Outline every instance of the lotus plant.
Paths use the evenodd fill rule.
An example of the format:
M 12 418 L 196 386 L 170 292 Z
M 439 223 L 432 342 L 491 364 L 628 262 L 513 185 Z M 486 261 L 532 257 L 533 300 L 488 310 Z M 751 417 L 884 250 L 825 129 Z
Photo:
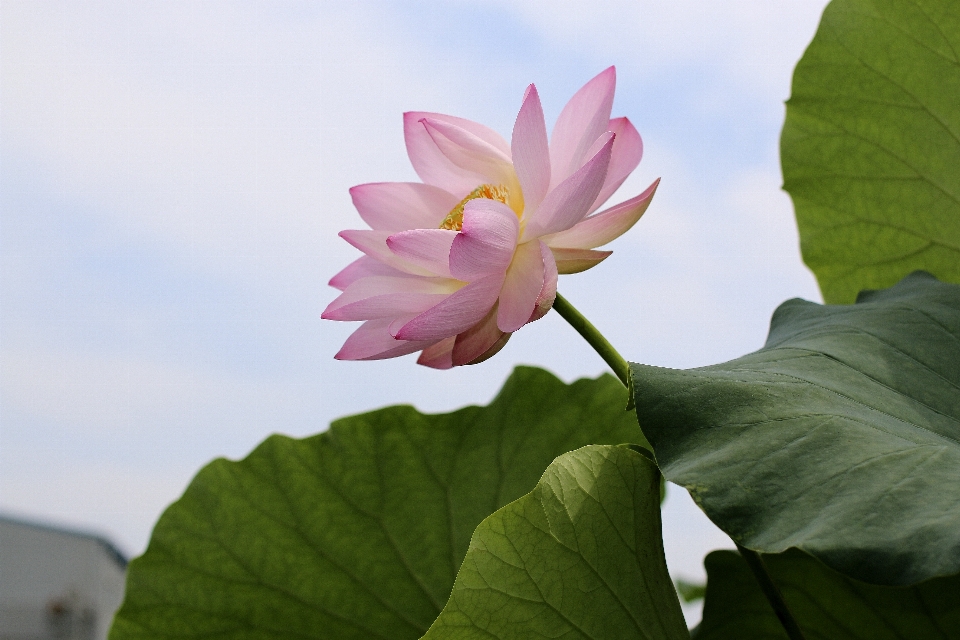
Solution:
M 353 203 L 370 229 L 342 231 L 340 236 L 365 254 L 334 276 L 329 284 L 343 292 L 323 311 L 322 318 L 363 322 L 334 357 L 339 359 L 366 360 L 389 358 L 420 351 L 419 364 L 441 369 L 484 361 L 501 349 L 514 331 L 544 315 L 555 304 L 558 274 L 572 274 L 592 268 L 612 253 L 596 249 L 628 231 L 646 210 L 658 185 L 656 181 L 640 195 L 595 214 L 639 164 L 643 148 L 641 137 L 626 117 L 610 119 L 617 75 L 611 66 L 583 86 L 564 107 L 549 139 L 537 87 L 531 84 L 526 90 L 509 143 L 487 126 L 452 116 L 423 112 L 404 113 L 404 135 L 409 158 L 422 183 L 369 183 L 351 188 Z

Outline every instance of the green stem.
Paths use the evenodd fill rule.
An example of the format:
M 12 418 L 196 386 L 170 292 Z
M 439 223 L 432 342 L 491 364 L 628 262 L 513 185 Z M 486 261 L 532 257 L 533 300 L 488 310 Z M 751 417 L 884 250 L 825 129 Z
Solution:
M 798 624 L 789 609 L 779 589 L 773 581 L 761 556 L 756 552 L 745 548 L 738 544 L 737 548 L 741 555 L 747 563 L 766 598 L 769 602 L 790 640 L 804 640 L 804 636 Z
M 553 307 L 594 349 L 610 367 L 623 384 L 629 388 L 629 364 L 594 326 L 591 322 L 587 319 L 561 295 L 557 293 Z
M 611 368 L 626 388 L 630 389 L 630 370 L 627 362 L 595 327 L 574 307 L 562 296 L 557 292 L 553 308 L 586 340 Z M 805 640 L 803 633 L 789 609 L 781 593 L 769 574 L 760 555 L 737 544 L 738 550 L 749 566 L 763 593 L 769 602 L 790 640 Z

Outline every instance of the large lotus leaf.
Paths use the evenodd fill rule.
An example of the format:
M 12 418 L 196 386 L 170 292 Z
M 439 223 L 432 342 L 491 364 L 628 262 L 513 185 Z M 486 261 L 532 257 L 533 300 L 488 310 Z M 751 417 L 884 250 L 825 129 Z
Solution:
M 960 4 L 955 0 L 833 0 L 826 9 L 815 37 L 796 68 L 781 141 L 781 159 L 785 185 L 794 202 L 804 260 L 816 274 L 825 300 L 830 303 L 851 303 L 861 289 L 888 287 L 915 269 L 927 270 L 945 281 L 960 282 Z
M 829 569 L 813 558 L 797 550 L 790 550 L 783 554 L 764 556 L 765 564 L 807 640 L 918 640 L 960 638 L 960 576 L 936 578 L 912 587 L 895 587 L 871 585 L 851 579 Z M 713 551 L 705 560 L 708 579 L 702 622 L 694 634 L 695 640 L 787 640 L 787 636 L 747 565 L 736 551 Z
M 589 446 L 564 455 L 550 465 L 533 492 L 491 514 L 476 530 L 447 605 L 426 636 L 424 640 L 525 640 L 532 638 L 597 639 L 605 640 L 647 638 L 662 640 L 690 638 L 666 567 L 661 537 L 659 472 L 651 459 L 625 446 Z
M 241 462 L 216 460 L 201 471 L 182 496 L 160 518 L 145 554 L 130 564 L 125 601 L 111 631 L 111 639 L 222 637 L 252 639 L 283 638 L 420 638 L 444 607 L 475 527 L 488 515 L 531 490 L 554 457 L 589 443 L 617 443 L 642 439 L 632 413 L 624 411 L 624 387 L 611 376 L 565 384 L 543 370 L 518 368 L 488 407 L 470 407 L 445 415 L 424 415 L 407 406 L 393 407 L 336 421 L 326 433 L 300 440 L 272 435 Z
M 667 479 L 686 487 L 708 516 L 744 547 L 766 553 L 777 553 L 798 546 L 845 575 L 878 584 L 913 584 L 932 577 L 960 574 L 960 285 L 943 283 L 920 271 L 890 289 L 863 293 L 856 305 L 821 305 L 797 299 L 782 304 L 774 314 L 767 343 L 759 351 L 723 364 L 683 371 L 632 364 L 638 420 Z

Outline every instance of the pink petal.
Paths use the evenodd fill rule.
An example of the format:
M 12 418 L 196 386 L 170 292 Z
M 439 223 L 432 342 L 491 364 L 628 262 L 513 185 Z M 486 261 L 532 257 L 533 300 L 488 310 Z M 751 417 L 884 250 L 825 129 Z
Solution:
M 587 152 L 598 137 L 606 131 L 609 123 L 616 82 L 615 67 L 610 67 L 591 80 L 575 94 L 563 109 L 553 129 L 550 144 L 550 157 L 552 174 L 551 185 L 556 186 L 580 168 L 588 156 Z
M 437 304 L 456 291 L 461 285 L 453 280 L 442 278 L 429 278 L 374 276 L 358 280 L 347 287 L 345 291 L 327 306 L 321 316 L 325 319 L 347 321 L 386 317 L 395 318 L 401 315 L 414 316 Z
M 451 277 L 449 265 L 451 247 L 457 235 L 456 231 L 432 228 L 434 229 L 418 229 L 397 233 L 387 238 L 386 242 L 389 249 L 396 255 L 410 263 L 423 268 L 439 276 Z
M 544 263 L 539 241 L 535 240 L 518 246 L 506 275 L 499 298 L 499 309 L 497 319 L 497 326 L 501 331 L 512 333 L 527 323 L 535 311 L 538 298 L 544 283 Z
M 659 184 L 659 178 L 642 193 L 642 194 L 604 211 L 588 217 L 569 229 L 544 237 L 543 240 L 552 248 L 589 249 L 606 244 L 629 230 L 639 219 L 648 207 Z
M 487 354 L 496 345 L 498 351 L 506 342 L 505 335 L 497 326 L 497 305 L 495 304 L 488 314 L 478 323 L 466 331 L 459 334 L 456 338 L 452 354 L 452 363 L 456 366 L 476 363 L 483 356 L 490 357 L 493 353 Z
M 479 198 L 468 201 L 464 207 L 463 224 L 462 229 L 453 242 L 450 253 L 450 270 L 454 277 L 464 281 L 470 282 L 492 273 L 501 273 L 508 267 L 513 256 L 519 230 L 519 222 L 512 209 L 502 203 L 492 200 Z
M 372 229 L 394 232 L 422 228 L 437 228 L 451 209 L 459 203 L 460 198 L 437 187 L 419 183 L 371 183 L 356 186 L 350 189 L 352 200 L 361 217 Z
M 610 162 L 604 184 L 597 198 L 591 207 L 590 212 L 594 211 L 606 202 L 640 163 L 643 153 L 643 144 L 640 135 L 627 118 L 617 118 L 610 121 L 609 129 L 615 136 L 615 141 L 612 149 Z
M 514 172 L 510 156 L 466 130 L 453 124 L 424 117 L 421 121 L 437 147 L 448 160 L 463 171 L 482 177 L 481 183 L 506 184 L 514 181 Z
M 433 276 L 434 274 L 402 258 L 391 251 L 386 242 L 391 233 L 387 231 L 375 230 L 345 230 L 340 232 L 339 236 L 355 247 L 369 256 L 389 266 L 401 271 L 415 275 L 426 276 Z
M 481 320 L 495 303 L 503 281 L 503 274 L 494 274 L 467 285 L 438 304 L 422 313 L 401 327 L 395 334 L 397 338 L 405 340 L 437 340 L 453 336 L 467 330 Z
M 484 125 L 471 120 L 453 116 L 431 112 L 409 112 L 404 114 L 405 119 L 410 118 L 413 122 L 417 122 L 425 118 L 449 123 L 461 128 L 469 132 L 508 156 L 510 152 L 510 146 L 504 138 L 496 131 Z
M 483 125 L 467 120 L 441 114 L 422 112 L 406 112 L 404 116 L 404 134 L 408 155 L 415 170 L 424 183 L 439 187 L 462 198 L 484 181 L 480 175 L 465 172 L 452 163 L 439 149 L 421 122 L 424 118 L 451 123 L 471 133 L 505 154 L 509 154 L 509 147 L 500 135 Z
M 605 142 L 598 152 L 582 167 L 558 186 L 548 193 L 539 209 L 527 223 L 521 241 L 524 241 L 570 228 L 584 217 L 595 200 L 604 182 L 615 136 L 608 133 L 604 134 Z
M 552 248 L 551 250 L 555 259 L 559 274 L 570 274 L 582 272 L 595 266 L 612 254 L 612 251 L 598 251 L 587 249 Z
M 440 341 L 425 349 L 423 351 L 417 361 L 418 364 L 437 369 L 449 369 L 453 367 L 452 355 L 456 337 L 451 337 Z
M 515 170 L 522 188 L 525 212 L 531 213 L 538 208 L 548 190 L 550 181 L 550 155 L 543 112 L 538 93 L 535 87 L 532 83 L 528 88 L 514 126 L 512 138 L 512 156 Z
M 483 353 L 479 356 L 464 364 L 473 365 L 481 363 L 497 354 L 506 344 L 509 340 L 512 334 L 508 333 L 502 333 L 499 339 L 495 342 Z
M 375 276 L 415 277 L 395 269 L 371 257 L 364 255 L 353 262 L 339 272 L 329 281 L 328 285 L 343 291 L 354 282 L 363 277 Z
M 527 322 L 532 322 L 544 316 L 552 307 L 555 301 L 558 281 L 558 268 L 551 251 L 542 240 L 539 244 L 544 265 L 544 275 L 543 286 L 538 296 L 534 313 Z
M 374 360 L 401 356 L 429 347 L 434 343 L 430 341 L 415 342 L 396 340 L 387 330 L 387 321 L 383 319 L 374 319 L 366 322 L 350 335 L 340 350 L 334 357 L 339 360 Z

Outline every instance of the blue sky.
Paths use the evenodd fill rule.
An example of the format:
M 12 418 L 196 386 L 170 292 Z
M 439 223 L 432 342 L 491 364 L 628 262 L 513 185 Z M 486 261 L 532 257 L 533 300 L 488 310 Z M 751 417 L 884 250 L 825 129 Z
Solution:
M 590 272 L 561 278 L 560 288 L 630 360 L 671 367 L 692 367 L 726 360 L 761 347 L 773 308 L 788 297 L 821 300 L 814 280 L 800 260 L 790 200 L 780 189 L 778 140 L 792 69 L 815 31 L 824 0 L 628 1 L 487 0 L 268 2 L 67 2 L 5 0 L 0 19 L 0 509 L 10 513 L 104 531 L 130 553 L 141 552 L 159 512 L 179 495 L 199 467 L 216 456 L 242 457 L 271 432 L 304 435 L 320 431 L 335 417 L 402 402 L 433 412 L 488 401 L 517 363 L 540 365 L 568 380 L 601 374 L 605 366 L 554 313 L 519 331 L 496 359 L 442 373 L 416 366 L 412 358 L 372 363 L 341 363 L 331 358 L 354 325 L 319 321 L 319 312 L 335 295 L 325 282 L 357 254 L 335 233 L 361 225 L 346 190 L 355 183 L 416 179 L 404 155 L 400 114 L 411 108 L 469 117 L 509 135 L 526 84 L 536 82 L 550 124 L 574 90 L 611 63 L 619 69 L 614 114 L 629 116 L 645 140 L 645 158 L 611 203 L 635 195 L 658 176 L 661 190 L 638 227 L 611 245 L 615 255 Z M 668 559 L 675 574 L 697 578 L 705 551 L 728 543 L 676 488 L 664 511 Z

